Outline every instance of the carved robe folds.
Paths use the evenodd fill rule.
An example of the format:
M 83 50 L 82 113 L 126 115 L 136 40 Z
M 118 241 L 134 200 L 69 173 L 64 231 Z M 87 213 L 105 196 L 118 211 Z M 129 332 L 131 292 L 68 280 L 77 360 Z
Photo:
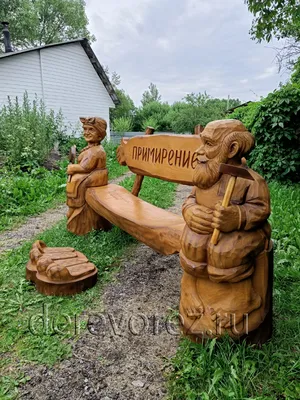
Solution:
M 83 235 L 89 232 L 93 229 L 102 229 L 106 230 L 110 228 L 109 222 L 94 212 L 88 205 L 85 200 L 85 193 L 87 188 L 107 185 L 108 181 L 108 172 L 106 168 L 106 153 L 101 145 L 84 148 L 78 158 L 78 163 L 74 165 L 75 169 L 77 165 L 79 165 L 79 169 L 83 171 L 69 175 L 69 179 L 67 185 L 67 205 L 69 206 L 69 210 L 67 214 L 68 220 L 67 227 L 70 232 L 79 235 Z
M 231 200 L 231 205 L 238 205 L 240 217 L 240 225 L 238 230 L 221 234 L 217 245 L 210 244 L 211 234 L 197 234 L 186 225 L 184 229 L 181 241 L 182 247 L 180 254 L 181 265 L 184 271 L 181 287 L 180 311 L 184 332 L 195 339 L 220 336 L 226 332 L 231 336 L 235 338 L 241 337 L 258 328 L 265 318 L 270 309 L 270 291 L 268 262 L 271 230 L 267 220 L 270 210 L 270 201 L 268 188 L 266 182 L 256 173 L 249 169 L 254 181 L 238 178 L 235 187 Z M 183 205 L 183 215 L 188 208 L 198 204 L 206 213 L 212 213 L 217 202 L 222 200 L 229 179 L 229 175 L 222 175 L 219 181 L 208 189 L 202 189 L 195 187 L 190 195 Z M 270 335 L 269 331 L 266 336 Z

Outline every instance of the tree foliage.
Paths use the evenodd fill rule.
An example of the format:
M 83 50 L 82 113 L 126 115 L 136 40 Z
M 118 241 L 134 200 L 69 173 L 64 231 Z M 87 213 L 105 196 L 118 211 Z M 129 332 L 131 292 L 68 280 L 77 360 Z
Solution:
M 85 0 L 0 0 L 0 17 L 1 21 L 8 21 L 10 24 L 9 28 L 13 47 L 20 49 L 33 47 L 63 41 L 75 39 L 81 37 L 85 37 L 91 41 L 95 41 L 95 37 L 87 30 L 88 20 L 85 11 Z
M 300 55 L 300 4 L 299 0 L 245 0 L 249 10 L 254 15 L 254 19 L 252 23 L 251 34 L 253 39 L 257 39 L 260 43 L 263 40 L 270 42 L 272 38 L 281 39 L 286 39 L 285 45 L 280 49 L 278 49 L 278 54 L 277 56 L 280 66 L 285 63 L 289 66 L 293 65 L 293 61 Z
M 150 84 L 147 90 L 143 93 L 141 102 L 143 106 L 144 106 L 149 103 L 154 102 L 160 102 L 161 100 L 161 96 L 159 93 L 158 89 L 155 84 L 151 83 Z
M 166 117 L 171 107 L 168 103 L 161 103 L 157 101 L 150 101 L 152 102 L 147 102 L 141 107 L 136 110 L 135 117 L 135 123 L 134 127 L 136 131 L 143 131 L 145 126 L 150 125 L 150 126 L 154 125 L 156 126 L 152 126 L 157 130 L 162 131 L 166 131 L 170 130 L 170 126 L 167 122 Z
M 133 117 L 135 113 L 135 106 L 133 101 L 130 97 L 125 91 L 121 89 L 115 88 L 115 91 L 120 102 L 115 108 L 111 110 L 111 120 L 112 122 L 116 119 L 123 117 L 128 118 L 133 118 Z
M 120 117 L 114 119 L 112 127 L 113 131 L 119 133 L 131 132 L 133 127 L 133 123 L 132 118 L 126 117 Z
M 300 182 L 300 155 L 299 151 L 300 145 L 300 85 L 290 83 L 271 93 L 259 103 L 252 103 L 245 107 L 237 109 L 229 118 L 240 119 L 255 136 L 256 140 L 256 146 L 249 159 L 250 164 L 266 178 L 284 181 L 288 181 Z
M 240 101 L 237 99 L 231 99 L 229 103 L 227 99 L 212 98 L 206 93 L 198 93 L 200 94 L 191 93 L 186 96 L 182 102 L 174 103 L 172 112 L 169 116 L 171 126 L 173 131 L 180 133 L 188 132 L 193 133 L 195 126 L 199 124 L 205 126 L 208 122 L 224 118 L 228 106 L 233 107 L 239 105 Z

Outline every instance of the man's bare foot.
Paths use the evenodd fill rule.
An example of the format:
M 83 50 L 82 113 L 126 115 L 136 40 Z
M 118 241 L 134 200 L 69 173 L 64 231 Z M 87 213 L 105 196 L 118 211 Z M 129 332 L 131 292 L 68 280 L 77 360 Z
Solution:
M 242 307 L 242 309 L 233 311 L 231 310 L 224 310 L 221 308 L 216 309 L 210 308 L 209 311 L 211 319 L 216 323 L 216 326 L 228 329 L 229 328 L 237 325 L 241 322 L 253 311 L 257 309 L 261 306 L 262 301 L 260 295 L 255 295 L 254 299 L 249 303 L 247 307 Z

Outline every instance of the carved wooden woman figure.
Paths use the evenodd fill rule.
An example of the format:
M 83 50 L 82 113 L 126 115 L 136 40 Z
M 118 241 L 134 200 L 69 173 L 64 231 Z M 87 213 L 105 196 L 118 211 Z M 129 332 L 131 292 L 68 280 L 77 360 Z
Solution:
M 104 119 L 96 117 L 79 119 L 83 125 L 84 137 L 88 145 L 80 153 L 78 157 L 77 164 L 69 164 L 67 171 L 69 177 L 67 185 L 67 204 L 69 208 L 67 215 L 68 220 L 67 227 L 69 231 L 78 235 L 83 235 L 94 229 L 102 229 L 106 230 L 110 228 L 110 223 L 102 217 L 95 213 L 88 205 L 85 200 L 86 188 L 107 185 L 108 181 L 108 172 L 106 168 L 106 154 L 100 142 L 105 138 L 106 134 L 107 124 Z

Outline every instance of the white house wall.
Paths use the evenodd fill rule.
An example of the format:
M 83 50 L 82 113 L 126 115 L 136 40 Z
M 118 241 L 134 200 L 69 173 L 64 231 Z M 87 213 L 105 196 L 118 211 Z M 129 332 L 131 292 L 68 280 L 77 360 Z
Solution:
M 47 107 L 59 112 L 60 107 L 67 122 L 74 126 L 79 123 L 79 117 L 84 116 L 98 116 L 103 118 L 107 121 L 108 125 L 107 133 L 109 138 L 109 107 L 113 108 L 114 104 L 86 54 L 80 43 L 73 43 L 65 45 L 41 49 L 41 61 L 43 81 L 44 97 Z
M 22 98 L 23 94 L 27 90 L 30 101 L 34 99 L 36 95 L 43 100 L 48 110 L 53 109 L 56 113 L 61 109 L 70 134 L 75 127 L 80 127 L 79 117 L 98 116 L 103 118 L 108 122 L 107 136 L 110 137 L 109 120 L 109 108 L 114 108 L 113 102 L 80 43 L 80 42 L 51 47 L 0 58 L 0 107 L 7 102 L 7 96 Z
M 0 63 L 0 107 L 7 104 L 9 95 L 13 100 L 16 96 L 21 100 L 26 90 L 31 101 L 35 98 L 35 94 L 40 98 L 42 98 L 42 90 L 39 55 L 38 51 L 1 58 Z

